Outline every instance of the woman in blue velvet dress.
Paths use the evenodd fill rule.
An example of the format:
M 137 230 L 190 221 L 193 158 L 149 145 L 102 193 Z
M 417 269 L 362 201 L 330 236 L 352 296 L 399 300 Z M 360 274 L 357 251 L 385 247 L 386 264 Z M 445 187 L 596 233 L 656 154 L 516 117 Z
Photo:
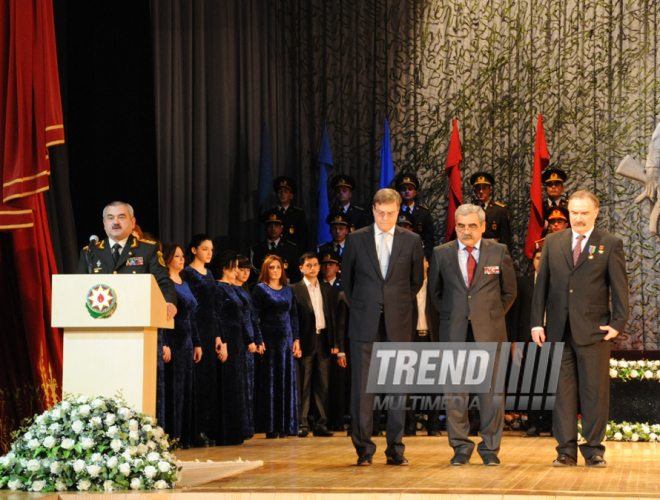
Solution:
M 165 397 L 165 408 L 164 429 L 171 439 L 177 439 L 184 450 L 194 445 L 195 435 L 194 365 L 202 359 L 201 343 L 195 319 L 195 312 L 197 308 L 197 302 L 188 285 L 182 278 L 184 266 L 184 252 L 182 247 L 171 242 L 163 248 L 163 256 L 177 293 L 177 314 L 174 318 L 174 330 L 160 329 L 159 334 L 166 351 L 164 360 L 168 361 L 165 373 L 164 393 Z
M 270 254 L 263 263 L 258 283 L 252 293 L 253 304 L 259 319 L 265 350 L 259 364 L 256 380 L 256 432 L 266 432 L 267 439 L 298 434 L 298 411 L 295 357 L 301 357 L 296 301 L 287 281 L 281 257 Z
M 221 361 L 225 362 L 227 355 L 226 346 L 220 336 L 217 325 L 215 314 L 215 304 L 216 284 L 212 273 L 205 266 L 212 260 L 213 246 L 211 239 L 202 233 L 193 237 L 187 248 L 186 260 L 189 264 L 184 268 L 184 277 L 198 303 L 195 317 L 201 342 L 202 351 L 207 354 L 195 366 L 197 432 L 196 446 L 214 446 L 218 433 L 217 416 L 220 411 L 218 397 L 218 377 L 216 365 L 216 356 L 211 354 L 218 351 Z

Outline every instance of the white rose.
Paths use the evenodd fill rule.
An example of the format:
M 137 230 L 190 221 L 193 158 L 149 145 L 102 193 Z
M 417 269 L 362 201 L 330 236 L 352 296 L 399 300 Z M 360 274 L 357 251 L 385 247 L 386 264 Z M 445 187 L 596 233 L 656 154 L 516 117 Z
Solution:
M 165 434 L 163 428 L 161 427 L 157 427 L 153 430 L 153 434 L 156 439 L 161 439 L 164 435 Z
M 61 426 L 59 423 L 53 423 L 48 428 L 51 433 L 55 434 L 60 432 Z
M 624 360 L 620 360 L 619 363 L 619 367 L 622 368 L 626 368 L 628 367 L 628 363 Z
M 132 418 L 133 414 L 132 413 L 128 408 L 124 407 L 123 407 L 118 410 L 118 412 L 119 416 L 124 420 L 128 420 Z
M 55 484 L 55 489 L 58 491 L 65 491 L 67 490 L 67 486 L 62 482 L 59 480 L 57 480 Z
M 95 443 L 93 439 L 88 437 L 83 437 L 81 440 L 81 444 L 83 449 L 88 450 L 94 447 Z
M 152 452 L 147 455 L 147 460 L 151 462 L 156 462 L 160 460 L 160 455 L 156 452 Z
M 43 442 L 43 446 L 48 449 L 52 449 L 58 441 L 52 436 L 47 436 L 44 440 Z
M 160 461 L 158 464 L 158 468 L 160 472 L 167 473 L 169 472 L 171 467 L 170 464 L 164 461 Z
M 91 411 L 91 407 L 88 405 L 86 404 L 79 407 L 78 411 L 81 416 L 85 417 L 89 416 L 89 415 Z
M 167 482 L 163 480 L 160 480 L 154 483 L 154 488 L 157 489 L 164 489 L 168 488 L 168 486 Z
M 16 480 L 10 480 L 7 484 L 8 487 L 12 490 L 16 490 L 24 488 L 23 487 L 23 483 L 18 479 L 14 479 Z
M 157 449 L 157 446 L 155 442 L 151 440 L 150 439 L 147 443 L 147 448 L 151 450 L 153 450 Z
M 129 464 L 127 463 L 123 463 L 119 465 L 119 469 L 120 473 L 126 476 L 130 475 L 131 471 L 131 468 Z
M 103 487 L 105 491 L 114 491 L 113 484 L 114 484 L 112 480 L 107 480 L 103 482 Z
M 655 442 L 656 441 L 658 436 L 654 433 L 650 433 L 649 435 L 649 439 L 651 442 Z
M 56 420 L 60 420 L 61 418 L 61 410 L 60 408 L 56 408 L 51 411 L 51 419 Z M 63 406 L 62 404 L 62 408 L 63 410 Z
M 100 462 L 102 458 L 102 457 L 101 453 L 97 453 L 99 452 L 92 454 L 91 459 L 94 462 Z
M 86 466 L 86 469 L 88 473 L 91 477 L 97 477 L 101 471 L 101 467 L 95 464 L 90 464 Z
M 635 442 L 639 440 L 639 435 L 637 433 L 633 433 L 631 437 L 631 439 L 634 443 Z
M 107 413 L 105 419 L 105 425 L 110 426 L 111 426 L 115 423 L 116 419 L 116 417 L 114 414 L 110 413 Z
M 616 378 L 618 373 L 617 370 L 613 369 L 610 369 L 609 372 L 610 377 L 612 378 Z
M 77 489 L 81 491 L 88 491 L 91 486 L 91 482 L 88 480 L 82 480 L 77 483 Z
M 28 431 L 24 435 L 24 440 L 28 441 L 32 439 L 33 438 L 32 433 Z
M 87 396 L 81 395 L 81 397 L 80 395 L 76 401 L 78 403 L 87 403 L 89 399 Z
M 637 378 L 639 374 L 637 370 L 632 370 L 630 374 L 631 378 Z
M 130 431 L 129 434 L 129 438 L 135 441 L 139 440 L 139 433 L 136 431 Z
M 152 426 L 148 424 L 143 426 L 143 431 L 148 433 L 148 432 L 152 431 Z
M 66 411 L 70 410 L 71 406 L 70 402 L 66 401 L 63 401 L 60 406 L 60 410 L 62 411 Z
M 38 492 L 42 490 L 46 484 L 45 481 L 41 480 L 39 480 L 33 482 L 31 488 L 32 491 Z
M 68 450 L 72 449 L 75 445 L 75 441 L 69 438 L 65 438 L 62 442 L 61 444 L 61 448 L 67 450 Z
M 157 474 L 157 472 L 156 468 L 150 465 L 146 467 L 145 466 L 144 472 L 143 470 L 145 476 L 150 479 L 154 478 Z
M 62 469 L 62 464 L 59 462 L 55 461 L 50 464 L 50 470 L 51 474 L 58 475 L 60 474 Z
M 139 455 L 143 455 L 147 453 L 148 450 L 145 444 L 141 443 L 137 446 L 137 452 Z
M 653 372 L 649 370 L 646 370 L 644 373 L 644 377 L 648 379 L 652 379 L 653 377 Z
M 38 440 L 36 439 L 30 439 L 27 444 L 27 447 L 31 450 L 33 451 L 39 448 L 40 444 Z
M 163 452 L 161 455 L 161 457 L 165 460 L 171 460 L 171 456 L 169 452 Z
M 84 460 L 80 459 L 79 459 L 73 462 L 73 468 L 76 473 L 79 473 L 85 470 L 86 464 Z
M 8 467 L 13 464 L 12 463 L 11 460 L 7 457 L 0 457 L 0 467 Z
M 140 479 L 138 478 L 133 478 L 130 483 L 130 488 L 134 490 L 138 490 L 140 489 L 142 484 Z
M 141 459 L 135 459 L 133 463 L 134 467 L 139 468 L 144 464 L 144 461 Z
M 660 370 L 658 370 L 657 372 L 656 370 L 655 377 L 656 378 L 660 379 Z
M 638 361 L 637 362 L 637 366 L 640 367 L 644 367 L 646 363 L 644 362 L 646 361 L 640 360 Z
M 45 414 L 41 414 L 43 415 L 39 415 L 35 420 L 35 422 L 37 425 L 41 425 L 45 423 L 45 418 L 46 420 Z
M 102 419 L 98 416 L 94 416 L 91 420 L 91 424 L 95 427 L 101 427 L 102 425 Z
M 167 450 L 169 448 L 169 444 L 166 439 L 162 439 L 159 444 L 161 449 L 163 450 Z
M 632 430 L 632 428 L 628 425 L 627 425 L 623 427 L 623 431 L 626 433 L 630 433 Z
M 648 434 L 650 432 L 650 428 L 646 424 L 642 424 L 642 432 L 646 434 Z
M 101 407 L 99 406 L 103 406 L 105 404 L 103 400 L 98 398 L 95 398 L 91 403 L 91 407 L 95 409 Z
M 132 456 L 134 456 L 138 451 L 137 447 L 135 446 L 128 446 L 127 448 L 127 452 Z
M 116 437 L 118 435 L 119 431 L 118 427 L 113 425 L 114 426 L 109 427 L 109 428 L 106 433 L 106 436 L 112 439 Z
M 139 423 L 135 420 L 133 419 L 129 421 L 129 431 L 138 431 L 139 427 Z
M 623 436 L 622 435 L 620 432 L 618 432 L 614 434 L 614 440 L 619 441 L 621 441 Z
M 75 420 L 71 426 L 72 429 L 74 433 L 79 434 L 81 433 L 84 427 L 84 426 L 83 422 L 79 420 Z
M 122 441 L 118 439 L 113 439 L 110 444 L 111 449 L 117 453 L 121 450 L 122 446 Z
M 111 469 L 115 469 L 117 467 L 118 463 L 118 459 L 114 456 L 108 459 L 106 463 L 107 467 Z
M 32 472 L 36 472 L 40 470 L 41 468 L 41 464 L 40 460 L 36 459 L 32 459 L 28 461 L 27 466 L 28 471 Z

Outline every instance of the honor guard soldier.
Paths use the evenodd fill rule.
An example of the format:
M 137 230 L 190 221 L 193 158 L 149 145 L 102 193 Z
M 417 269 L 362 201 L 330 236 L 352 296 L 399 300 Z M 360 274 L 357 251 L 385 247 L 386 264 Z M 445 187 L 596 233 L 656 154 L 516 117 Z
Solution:
M 567 175 L 563 170 L 556 168 L 549 168 L 542 172 L 542 182 L 544 183 L 547 196 L 545 207 L 549 208 L 558 207 L 556 206 L 568 208 L 568 200 L 563 196 L 564 190 L 564 183 L 567 179 Z
M 279 176 L 273 182 L 273 189 L 277 196 L 278 204 L 276 208 L 282 221 L 283 227 L 282 238 L 296 244 L 300 252 L 304 253 L 309 246 L 309 234 L 306 215 L 302 209 L 291 204 L 296 192 L 296 185 L 292 178 L 285 176 Z M 296 270 L 298 267 L 297 260 L 295 264 Z
M 505 244 L 511 253 L 511 234 L 508 210 L 504 204 L 497 202 L 493 202 L 491 198 L 494 181 L 494 177 L 490 174 L 486 172 L 477 172 L 470 177 L 470 182 L 473 187 L 476 200 L 475 204 L 480 206 L 485 211 L 486 217 L 486 229 L 483 234 L 483 238 L 489 238 Z
M 269 255 L 274 254 L 282 258 L 287 278 L 290 283 L 297 283 L 301 278 L 298 265 L 299 257 L 299 250 L 295 243 L 286 240 L 282 237 L 283 227 L 283 222 L 278 210 L 275 208 L 265 212 L 262 216 L 262 222 L 265 224 L 267 237 L 266 240 L 254 246 L 250 250 L 250 254 L 253 270 L 258 278 L 264 259 Z
M 562 206 L 555 207 L 546 209 L 544 213 L 546 219 L 548 223 L 547 234 L 554 233 L 570 227 L 569 218 L 569 213 L 567 208 Z
M 351 220 L 349 216 L 341 212 L 334 211 L 326 217 L 326 222 L 330 227 L 330 232 L 332 240 L 321 245 L 317 246 L 317 253 L 324 253 L 332 250 L 340 256 L 343 252 L 346 237 L 350 230 L 351 224 Z
M 402 198 L 401 213 L 408 213 L 412 215 L 415 224 L 412 229 L 415 233 L 419 234 L 422 239 L 423 249 L 428 261 L 430 260 L 435 244 L 435 238 L 432 218 L 429 209 L 425 206 L 415 202 L 417 191 L 419 188 L 419 181 L 415 175 L 404 173 L 400 173 L 395 180 L 396 188 Z
M 414 223 L 414 218 L 410 213 L 406 212 L 400 212 L 398 216 L 397 223 L 398 226 L 410 231 L 413 231 Z
M 341 281 L 341 276 L 339 272 L 341 261 L 341 256 L 335 251 L 330 250 L 328 251 L 320 252 L 319 255 L 321 262 L 321 272 L 323 281 L 335 288 L 339 288 Z
M 337 204 L 337 210 L 349 216 L 352 224 L 350 228 L 351 231 L 359 229 L 372 223 L 369 213 L 362 208 L 353 204 L 351 200 L 355 184 L 352 177 L 345 175 L 335 175 L 331 181 L 331 186 L 334 193 Z

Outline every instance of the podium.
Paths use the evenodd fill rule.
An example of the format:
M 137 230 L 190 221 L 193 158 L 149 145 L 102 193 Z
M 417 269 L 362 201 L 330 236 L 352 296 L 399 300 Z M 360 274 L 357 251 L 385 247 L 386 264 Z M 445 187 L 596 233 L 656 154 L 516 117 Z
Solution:
M 120 389 L 125 400 L 140 411 L 155 415 L 156 404 L 157 352 L 157 328 L 173 328 L 173 321 L 167 321 L 166 302 L 152 274 L 87 274 L 82 275 L 54 275 L 52 286 L 52 326 L 64 328 L 63 376 L 62 385 L 63 393 L 112 396 Z

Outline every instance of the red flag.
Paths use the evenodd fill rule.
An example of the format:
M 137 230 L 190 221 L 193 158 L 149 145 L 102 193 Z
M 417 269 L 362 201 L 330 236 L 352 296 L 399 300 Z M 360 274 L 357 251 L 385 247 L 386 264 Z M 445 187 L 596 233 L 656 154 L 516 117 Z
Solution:
M 539 114 L 536 139 L 533 172 L 533 178 L 530 191 L 531 201 L 531 211 L 529 220 L 525 250 L 525 255 L 532 259 L 535 248 L 535 242 L 541 238 L 544 225 L 542 190 L 542 170 L 548 166 L 549 162 L 549 156 L 542 121 L 542 114 Z
M 460 144 L 459 133 L 456 119 L 453 119 L 453 129 L 448 152 L 446 167 L 446 173 L 449 178 L 449 183 L 450 187 L 447 220 L 446 241 L 450 240 L 455 230 L 455 210 L 463 203 L 462 190 L 460 168 L 460 164 L 462 160 L 462 156 Z

